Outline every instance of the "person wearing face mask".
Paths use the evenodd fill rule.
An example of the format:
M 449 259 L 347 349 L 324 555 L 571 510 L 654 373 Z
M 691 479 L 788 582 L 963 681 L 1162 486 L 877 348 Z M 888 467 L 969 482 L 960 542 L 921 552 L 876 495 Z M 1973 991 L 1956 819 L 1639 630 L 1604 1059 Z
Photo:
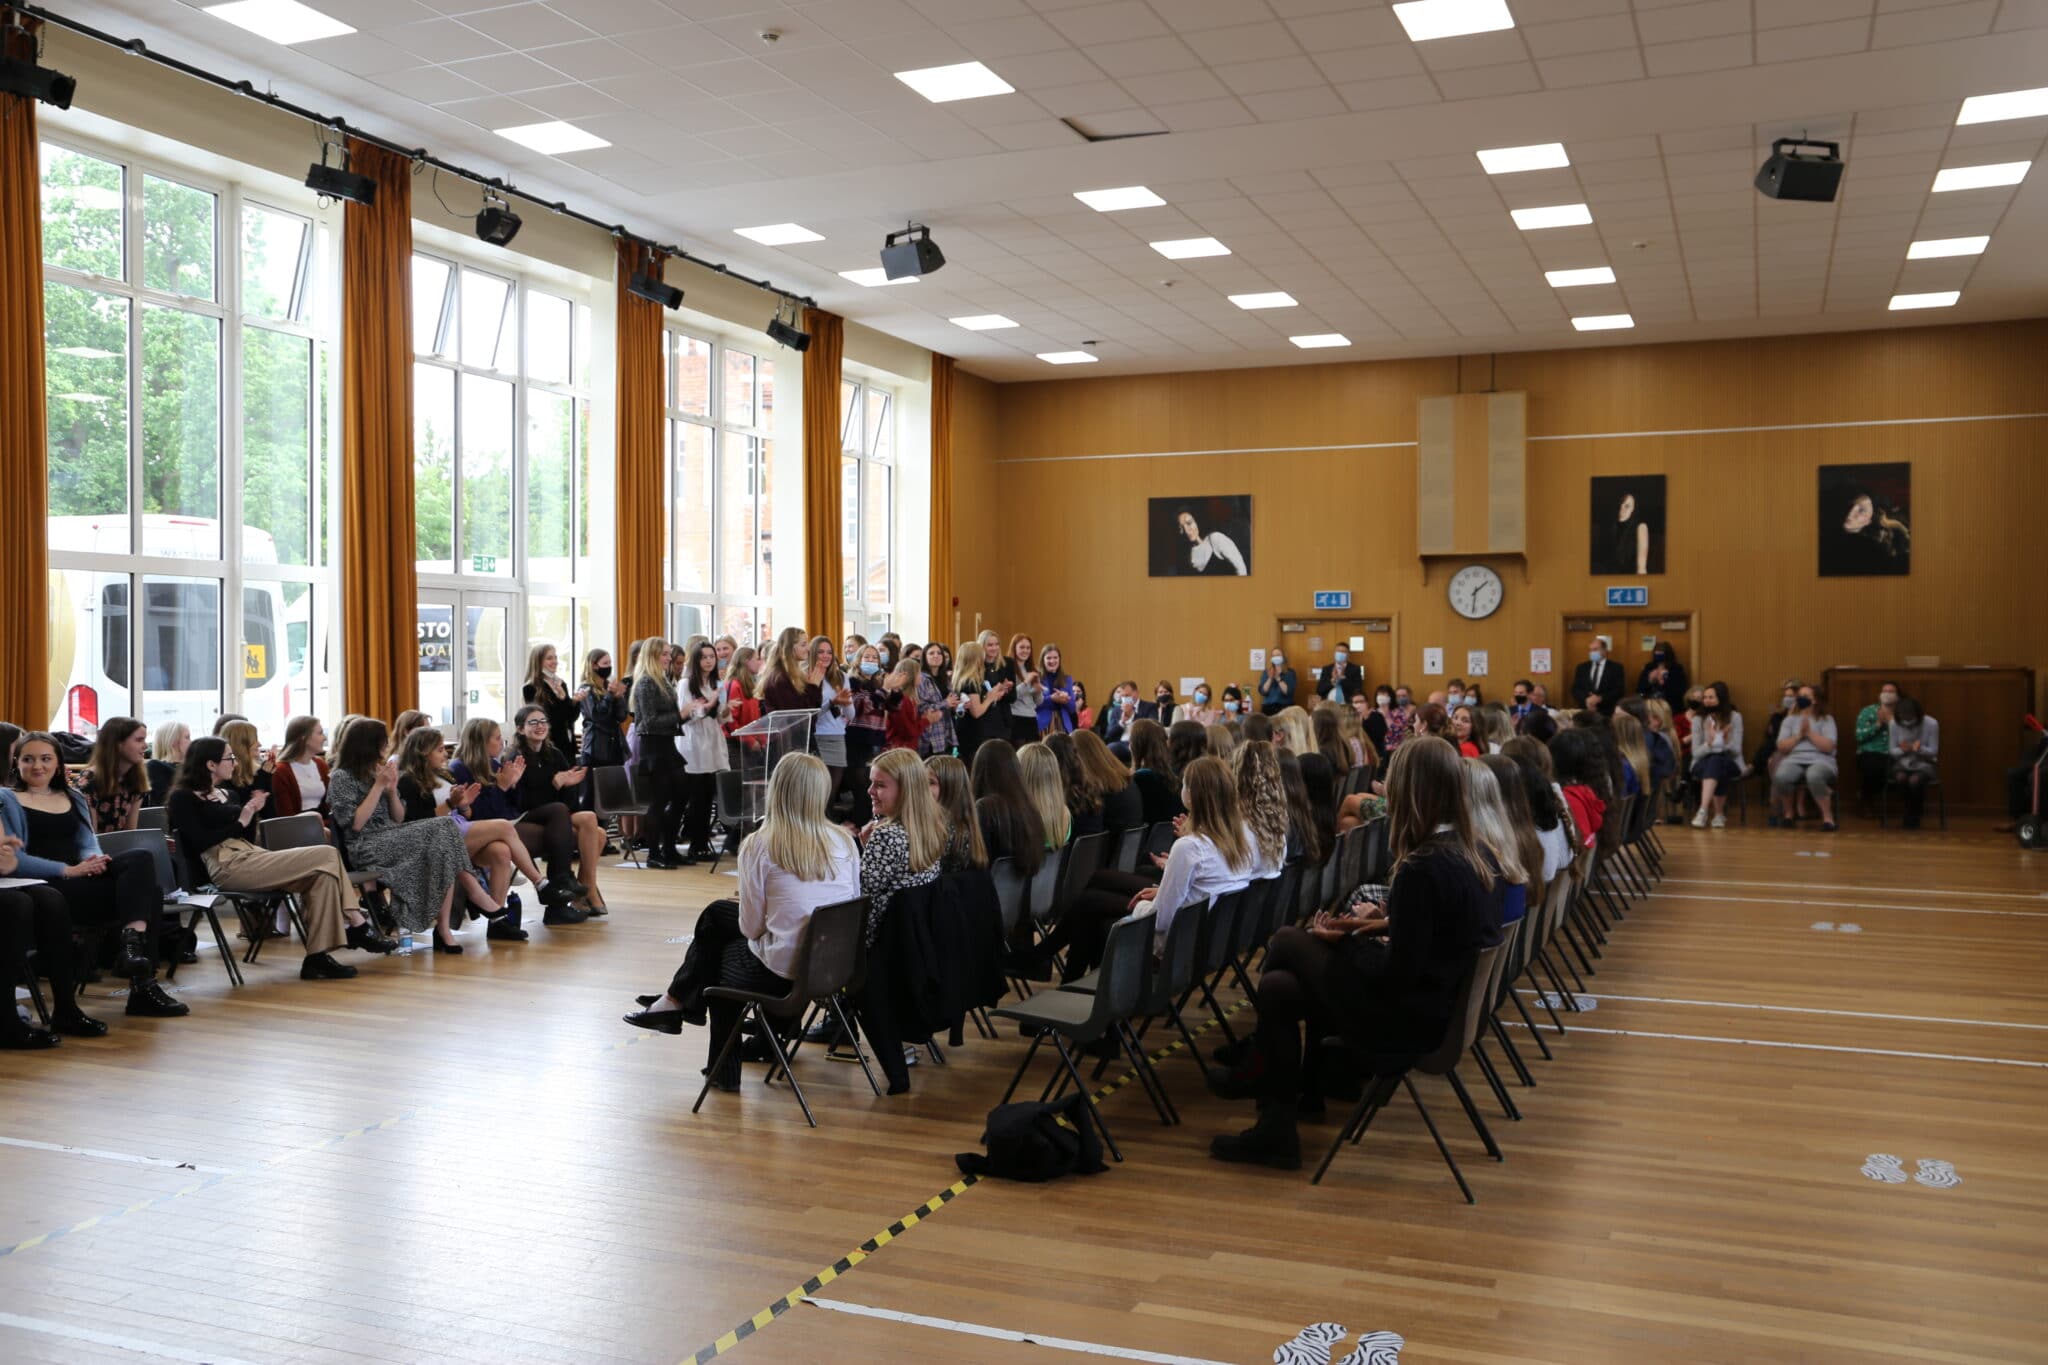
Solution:
M 1466 704 L 1468 700 L 1466 686 L 1462 679 L 1452 679 L 1446 687 L 1446 700 L 1442 703 L 1448 713 L 1454 713 L 1457 708 Z
M 1880 799 L 1891 769 L 1890 733 L 1900 694 L 1896 682 L 1887 680 L 1880 683 L 1878 700 L 1860 709 L 1855 723 L 1856 757 L 1861 801 L 1866 815 L 1873 803 Z
M 1135 680 L 1127 680 L 1119 684 L 1108 706 L 1103 707 L 1098 716 L 1097 729 L 1107 744 L 1128 743 L 1129 728 L 1137 719 L 1150 718 L 1147 713 L 1153 710 L 1149 705 L 1140 703 Z
M 1320 671 L 1315 692 L 1318 698 L 1342 703 L 1364 689 L 1361 667 L 1350 661 L 1349 649 L 1340 644 L 1334 651 L 1332 664 Z
M 1154 719 L 1164 728 L 1172 723 L 1176 706 L 1176 693 L 1171 683 L 1163 678 L 1155 686 L 1153 700 L 1149 703 L 1140 703 L 1140 718 Z
M 1509 710 L 1510 719 L 1518 725 L 1524 716 L 1530 713 L 1534 705 L 1532 700 L 1533 684 L 1527 679 L 1519 679 L 1513 685 L 1512 700 Z
M 1258 683 L 1261 713 L 1270 716 L 1293 704 L 1298 681 L 1295 671 L 1288 667 L 1282 651 L 1275 649 L 1269 654 L 1265 670 Z
M 1782 722 L 1776 748 L 1780 759 L 1772 773 L 1772 795 L 1779 808 L 1779 824 L 1789 828 L 1796 820 L 1797 790 L 1802 783 L 1821 811 L 1823 833 L 1837 830 L 1833 809 L 1834 789 L 1837 778 L 1837 723 L 1827 711 L 1823 694 L 1809 684 L 1799 687 L 1792 710 Z
M 1396 705 L 1395 693 L 1387 684 L 1381 684 L 1376 688 L 1371 700 L 1371 709 L 1361 720 L 1361 727 L 1366 738 L 1380 754 L 1387 755 L 1407 737 L 1408 719 L 1406 712 Z
M 1222 697 L 1222 708 L 1224 715 L 1224 723 L 1233 724 L 1241 720 L 1246 711 L 1246 704 L 1244 695 L 1240 689 L 1234 685 L 1228 685 L 1224 690 Z
M 1936 780 L 1939 748 L 1939 726 L 1935 718 L 1924 715 L 1918 702 L 1909 696 L 1897 698 L 1894 716 L 1889 725 L 1889 754 L 1892 765 L 1890 780 L 1901 786 L 1904 806 L 1903 828 L 1917 830 L 1921 824 L 1927 786 Z
M 1609 657 L 1612 646 L 1609 636 L 1595 636 L 1589 649 L 1587 661 L 1577 666 L 1570 692 L 1576 704 L 1582 708 L 1597 711 L 1602 717 L 1611 715 L 1622 694 L 1624 683 L 1621 667 Z
M 1800 682 L 1796 679 L 1787 679 L 1782 683 L 1780 704 L 1768 718 L 1762 740 L 1752 758 L 1752 766 L 1764 770 L 1767 777 L 1773 773 L 1779 759 L 1777 744 L 1784 722 L 1795 710 Z
M 1652 647 L 1651 656 L 1639 673 L 1637 693 L 1644 697 L 1658 697 L 1674 707 L 1681 706 L 1688 687 L 1687 673 L 1672 647 L 1667 642 L 1659 641 Z
M 1223 714 L 1221 707 L 1212 703 L 1213 692 L 1206 681 L 1198 680 L 1193 689 L 1191 701 L 1180 706 L 1175 713 L 1174 720 L 1179 721 L 1192 721 L 1205 727 L 1220 722 Z
M 616 676 L 610 651 L 592 648 L 587 654 L 582 679 L 580 711 L 583 724 L 578 764 L 586 768 L 624 765 L 628 759 L 623 729 L 628 713 L 628 686 Z

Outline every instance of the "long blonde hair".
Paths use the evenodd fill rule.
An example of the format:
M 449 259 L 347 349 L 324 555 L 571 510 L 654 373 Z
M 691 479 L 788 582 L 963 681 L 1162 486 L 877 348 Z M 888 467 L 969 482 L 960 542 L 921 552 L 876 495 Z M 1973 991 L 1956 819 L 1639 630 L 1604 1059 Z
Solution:
M 493 766 L 488 747 L 491 737 L 502 733 L 500 723 L 487 717 L 471 717 L 464 725 L 458 738 L 456 759 L 467 769 L 471 781 L 488 785 L 492 780 Z
M 986 845 L 980 831 L 969 770 L 963 761 L 951 755 L 932 755 L 925 760 L 925 767 L 939 786 L 935 799 L 942 815 L 949 825 L 949 842 L 958 842 L 963 846 L 968 864 L 975 868 L 987 867 L 989 860 Z
M 908 839 L 908 854 L 911 871 L 920 872 L 942 861 L 950 840 L 948 821 L 931 790 L 931 777 L 913 750 L 892 748 L 873 760 L 872 770 L 888 775 L 897 785 L 896 807 L 889 818 L 904 829 Z
M 423 710 L 409 709 L 399 713 L 390 727 L 390 741 L 395 751 L 401 746 L 405 738 L 417 729 L 432 723 L 432 718 Z M 331 748 L 338 754 L 341 734 L 350 718 L 345 716 L 342 722 L 337 725 L 335 734 L 330 736 Z
M 1246 839 L 1242 808 L 1235 779 L 1224 760 L 1205 755 L 1191 762 L 1182 775 L 1188 815 L 1187 833 L 1207 837 L 1232 871 L 1242 871 L 1252 863 L 1252 849 Z
M 806 638 L 801 627 L 791 626 L 781 631 L 772 647 L 764 651 L 765 662 L 756 680 L 754 695 L 765 700 L 768 687 L 778 679 L 788 678 L 800 691 L 803 685 L 802 677 L 805 667 L 803 647 Z
M 1241 746 L 1236 755 L 1236 779 L 1245 822 L 1250 828 L 1264 861 L 1276 868 L 1284 861 L 1289 820 L 1288 804 L 1275 749 L 1269 741 L 1251 741 Z
M 830 774 L 823 762 L 812 754 L 789 754 L 775 766 L 769 782 L 763 824 L 746 842 L 762 841 L 760 846 L 775 866 L 804 882 L 824 881 L 833 875 L 835 858 L 851 853 L 851 837 L 826 818 L 831 790 Z
M 1071 830 L 1071 814 L 1066 803 L 1064 778 L 1055 754 L 1043 742 L 1033 742 L 1020 749 L 1017 756 L 1026 794 L 1044 829 L 1048 848 L 1060 848 L 1066 844 Z
M 536 698 L 543 694 L 542 681 L 543 673 L 542 661 L 547 653 L 554 652 L 557 656 L 557 678 L 560 679 L 560 653 L 550 642 L 542 641 L 531 646 L 527 661 L 525 684 L 535 689 Z M 551 689 L 546 689 L 546 695 L 552 699 L 554 695 Z M 564 693 L 569 690 L 567 682 L 563 679 Z
M 227 744 L 236 765 L 232 785 L 245 788 L 254 782 L 257 771 L 256 747 L 259 739 L 259 733 L 255 725 L 245 720 L 234 720 L 222 726 L 219 735 Z
M 152 757 L 161 760 L 174 760 L 178 758 L 177 746 L 181 739 L 189 742 L 191 735 L 189 726 L 182 722 L 172 721 L 160 725 L 155 731 L 152 741 Z
M 1301 706 L 1288 706 L 1272 717 L 1276 743 L 1285 750 L 1299 757 L 1316 751 L 1309 720 L 1309 713 Z
M 1462 759 L 1463 775 L 1475 843 L 1491 856 L 1502 877 L 1511 884 L 1528 885 L 1534 874 L 1524 866 L 1520 840 L 1510 825 L 1496 775 L 1481 759 L 1468 756 Z
M 1617 709 L 1609 719 L 1610 728 L 1622 756 L 1635 772 L 1640 789 L 1647 792 L 1652 786 L 1650 757 L 1645 730 L 1641 722 L 1625 711 Z
M 965 693 L 971 691 L 978 694 L 982 689 L 985 679 L 985 662 L 979 641 L 962 641 L 955 654 L 952 678 L 954 691 Z
M 642 680 L 651 681 L 667 694 L 673 696 L 675 689 L 667 674 L 667 655 L 671 647 L 666 639 L 655 635 L 640 642 L 637 661 L 634 666 L 633 687 L 637 687 Z

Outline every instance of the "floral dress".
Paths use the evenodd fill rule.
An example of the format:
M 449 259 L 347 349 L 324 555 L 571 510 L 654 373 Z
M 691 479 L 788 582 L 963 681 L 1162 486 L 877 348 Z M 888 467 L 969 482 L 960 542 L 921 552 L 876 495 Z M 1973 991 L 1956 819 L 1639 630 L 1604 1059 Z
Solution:
M 885 818 L 877 821 L 871 830 L 861 854 L 860 865 L 861 891 L 871 902 L 866 925 L 866 942 L 870 947 L 874 944 L 880 924 L 895 891 L 936 881 L 941 874 L 942 862 L 935 862 L 921 870 L 911 869 L 907 831 L 894 820 Z
M 373 871 L 392 890 L 395 916 L 402 927 L 417 932 L 435 926 L 441 906 L 469 862 L 461 830 L 452 818 L 438 817 L 404 823 L 393 820 L 387 802 L 380 799 L 367 823 L 359 830 L 353 829 L 354 813 L 369 794 L 369 784 L 339 767 L 330 774 L 330 807 L 348 845 L 351 866 L 356 870 Z

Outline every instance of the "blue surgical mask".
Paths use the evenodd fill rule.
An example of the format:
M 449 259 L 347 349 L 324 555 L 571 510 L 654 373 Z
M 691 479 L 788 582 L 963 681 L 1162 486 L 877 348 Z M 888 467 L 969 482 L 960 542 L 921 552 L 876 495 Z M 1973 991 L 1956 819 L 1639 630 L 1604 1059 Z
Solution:
M 1197 691 L 1194 695 L 1195 702 L 1199 705 L 1207 705 L 1209 698 L 1209 693 L 1205 690 L 1201 691 Z
M 1604 652 L 1599 649 L 1593 649 L 1589 651 L 1589 658 L 1591 662 L 1596 663 L 1603 661 L 1604 657 Z
M 1337 650 L 1334 654 L 1334 662 L 1339 666 L 1345 665 L 1348 661 L 1348 652 L 1344 650 Z
M 1240 708 L 1240 703 L 1233 700 L 1227 700 L 1224 704 L 1224 708 L 1226 712 L 1233 714 L 1237 713 Z
M 859 670 L 863 676 L 875 676 L 880 670 L 880 665 L 873 661 L 863 660 L 859 666 Z
M 1460 692 L 1449 692 L 1447 700 L 1450 707 L 1455 707 L 1461 704 L 1464 699 L 1464 695 Z

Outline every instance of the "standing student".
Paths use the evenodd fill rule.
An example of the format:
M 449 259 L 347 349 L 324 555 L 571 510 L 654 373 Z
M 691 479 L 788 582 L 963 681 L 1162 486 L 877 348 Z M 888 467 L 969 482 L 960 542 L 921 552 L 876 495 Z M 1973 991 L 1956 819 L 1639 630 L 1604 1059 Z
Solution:
M 1837 761 L 1838 733 L 1835 720 L 1827 709 L 1824 693 L 1811 685 L 1801 685 L 1795 697 L 1794 708 L 1781 725 L 1776 748 L 1779 759 L 1772 773 L 1772 796 L 1779 809 L 1778 821 L 1788 828 L 1796 822 L 1798 787 L 1803 783 L 1821 812 L 1824 833 L 1837 831 L 1833 807 L 1834 789 L 1838 774 Z
M 920 698 L 921 665 L 915 657 L 905 657 L 900 660 L 886 681 L 878 699 L 882 708 L 885 749 L 908 749 L 916 752 L 927 727 L 939 713 L 938 708 L 925 705 Z
M 910 649 L 908 657 L 919 665 L 918 706 L 926 721 L 917 749 L 921 756 L 953 752 L 957 742 L 956 719 L 958 698 L 928 664 L 934 648 L 943 656 L 943 647 L 934 645 L 921 649 Z
M 640 665 L 631 691 L 632 709 L 640 750 L 634 778 L 646 796 L 649 812 L 642 819 L 642 830 L 648 844 L 647 861 L 652 868 L 669 869 L 682 866 L 676 847 L 688 806 L 682 779 L 683 763 L 676 745 L 683 724 L 677 693 L 667 674 L 671 647 L 659 637 L 647 639 L 641 650 Z M 736 652 L 734 670 L 744 668 Z
M 290 893 L 297 900 L 306 950 L 300 973 L 302 980 L 348 979 L 358 974 L 354 967 L 337 961 L 331 954 L 344 946 L 376 954 L 390 954 L 398 945 L 377 933 L 360 906 L 355 888 L 338 851 L 326 843 L 287 850 L 266 850 L 254 843 L 257 822 L 269 799 L 264 792 L 253 793 L 245 802 L 236 801 L 217 785 L 232 773 L 234 760 L 221 739 L 208 738 L 191 745 L 168 803 L 166 815 L 184 858 L 201 860 L 211 883 L 229 892 L 262 891 Z
M 827 766 L 837 797 L 850 761 L 845 731 L 854 706 L 847 680 L 836 656 L 836 648 L 826 635 L 811 637 L 806 647 L 803 674 L 806 682 L 819 688 L 820 705 L 813 727 L 813 749 Z
M 868 803 L 866 771 L 874 756 L 883 750 L 887 741 L 886 671 L 882 666 L 880 646 L 864 643 L 850 657 L 845 679 L 851 710 L 846 729 L 845 742 L 854 807 L 854 822 L 857 828 L 873 817 Z
M 1275 648 L 1270 652 L 1257 688 L 1261 713 L 1270 716 L 1293 704 L 1298 683 L 1296 671 L 1288 667 L 1282 650 Z
M 10 784 L 0 788 L 0 834 L 15 841 L 19 876 L 47 881 L 59 894 L 73 923 L 84 930 L 119 928 L 118 966 L 131 984 L 125 1012 L 131 1016 L 180 1017 L 190 1013 L 187 1006 L 168 995 L 156 981 L 159 924 L 164 903 L 152 853 L 138 848 L 107 856 L 101 849 L 85 795 L 71 789 L 54 737 L 45 732 L 27 732 L 15 744 Z M 11 995 L 0 1008 L 13 1009 Z
M 522 686 L 522 701 L 527 704 L 540 706 L 547 717 L 552 741 L 566 753 L 572 754 L 578 751 L 575 729 L 581 711 L 579 700 L 571 686 L 560 674 L 560 655 L 552 644 L 543 642 L 533 646 L 529 653 L 526 676 Z
M 733 767 L 740 766 L 742 740 L 735 738 L 736 733 L 759 719 L 761 704 L 757 695 L 759 656 L 752 646 L 741 646 L 733 652 L 724 670 L 721 715 L 721 726 L 727 738 L 728 761 Z
M 1010 740 L 1017 749 L 1039 738 L 1038 710 L 1043 694 L 1041 673 L 1033 664 L 1033 643 L 1030 635 L 1019 633 L 1011 638 L 1005 666 L 1007 676 L 1013 685 L 1009 710 Z
M 94 742 L 89 766 L 80 787 L 89 802 L 96 833 L 135 829 L 150 788 L 146 764 L 150 737 L 142 721 L 126 717 L 112 717 L 102 724 Z
M 160 725 L 153 736 L 151 756 L 145 765 L 150 785 L 145 805 L 160 806 L 165 802 L 191 737 L 190 727 L 181 722 L 172 721 Z
M 393 894 L 393 914 L 401 926 L 412 931 L 434 928 L 433 946 L 436 953 L 460 954 L 464 948 L 453 941 L 451 919 L 455 886 L 470 859 L 456 822 L 445 818 L 406 822 L 397 790 L 397 771 L 389 763 L 388 733 L 382 721 L 362 717 L 349 727 L 338 747 L 330 785 L 330 807 L 337 828 L 344 830 L 351 857 L 361 867 L 374 867 Z
M 683 716 L 681 748 L 685 767 L 681 778 L 686 798 L 683 832 L 687 845 L 681 860 L 687 866 L 710 856 L 711 819 L 718 774 L 729 769 L 727 748 L 718 717 L 721 687 L 715 649 L 710 643 L 699 644 L 688 661 L 678 699 L 679 712 Z
M 582 729 L 578 759 L 581 766 L 593 771 L 584 805 L 594 808 L 595 768 L 623 766 L 628 760 L 624 729 L 628 714 L 628 685 L 615 676 L 611 653 L 601 648 L 587 652 L 578 695 Z M 620 817 L 620 835 L 630 837 L 634 831 L 627 827 L 634 817 Z
M 922 653 L 926 676 L 935 683 L 941 693 L 949 693 L 957 690 L 953 681 L 953 654 L 944 643 L 934 640 L 926 645 Z
M 326 760 L 327 736 L 320 719 L 312 716 L 296 716 L 287 723 L 284 742 L 272 779 L 271 810 L 274 817 L 283 818 L 309 811 L 325 813 L 329 769 Z
M 1036 723 L 1041 734 L 1059 733 L 1070 734 L 1080 727 L 1078 719 L 1080 708 L 1085 704 L 1083 687 L 1065 670 L 1062 652 L 1057 644 L 1048 642 L 1039 653 L 1039 672 L 1041 683 L 1041 699 L 1036 710 Z
M 1009 681 L 990 677 L 984 649 L 979 642 L 962 642 L 953 676 L 953 690 L 957 698 L 953 723 L 960 759 L 971 767 L 974 754 L 983 740 L 990 737 L 1008 737 L 1007 725 L 1003 723 L 1006 711 L 1002 704 L 1011 689 Z
M 805 638 L 801 627 L 789 627 L 782 631 L 768 655 L 757 684 L 763 714 L 785 711 L 817 712 L 822 704 L 822 689 L 810 680 L 804 652 Z

